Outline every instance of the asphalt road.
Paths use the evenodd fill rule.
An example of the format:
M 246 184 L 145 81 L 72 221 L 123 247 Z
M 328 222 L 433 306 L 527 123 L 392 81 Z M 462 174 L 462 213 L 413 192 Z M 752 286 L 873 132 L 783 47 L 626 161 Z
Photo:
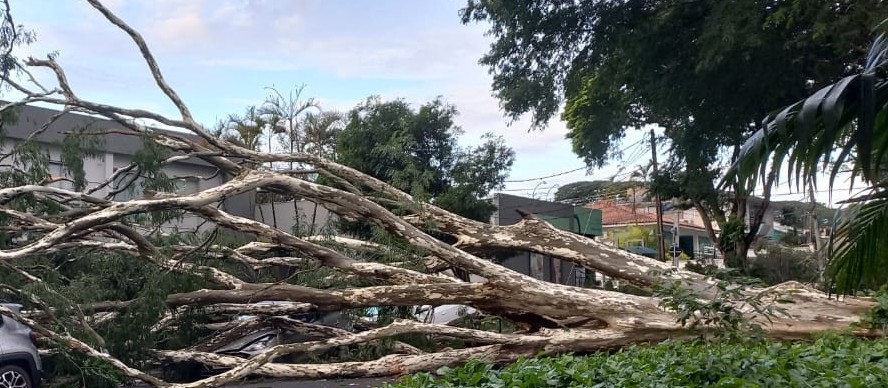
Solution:
M 291 380 L 287 381 L 281 380 L 266 380 L 225 386 L 231 388 L 338 388 L 342 387 L 357 388 L 372 388 L 382 386 L 384 383 L 393 381 L 393 378 L 367 378 L 365 379 L 340 379 L 318 380 Z

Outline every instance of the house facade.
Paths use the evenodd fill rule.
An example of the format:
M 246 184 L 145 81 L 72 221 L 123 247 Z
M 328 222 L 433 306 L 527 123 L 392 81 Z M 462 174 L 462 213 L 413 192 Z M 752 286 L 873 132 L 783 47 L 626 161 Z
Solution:
M 623 248 L 639 246 L 656 250 L 656 206 L 652 203 L 618 203 L 614 201 L 599 201 L 585 206 L 589 208 L 600 210 L 602 215 L 603 238 L 618 247 Z M 679 250 L 689 257 L 694 258 L 714 254 L 714 244 L 700 216 L 695 209 L 682 210 L 673 208 L 663 212 L 663 233 L 667 247 L 678 246 Z M 713 229 L 718 233 L 718 226 L 713 224 Z M 639 231 L 644 233 L 644 237 L 640 237 Z
M 567 204 L 540 200 L 505 194 L 496 193 L 491 200 L 496 207 L 496 211 L 491 216 L 491 224 L 504 226 L 518 223 L 522 218 L 518 210 L 532 214 L 560 229 L 593 238 L 602 234 L 601 223 L 601 213 L 593 209 L 588 209 Z M 498 263 L 506 267 L 538 279 L 563 284 L 578 286 L 583 286 L 587 284 L 587 277 L 595 277 L 592 273 L 581 266 L 549 256 L 530 252 L 514 251 L 497 258 Z
M 587 208 L 600 210 L 602 215 L 603 239 L 619 247 L 638 251 L 639 247 L 656 249 L 656 206 L 654 202 L 635 202 L 606 200 L 594 202 L 586 205 Z M 702 217 L 695 208 L 684 209 L 663 204 L 663 235 L 668 250 L 674 253 L 678 251 L 694 259 L 711 259 L 719 262 L 720 255 Z M 772 209 L 766 209 L 756 235 L 767 237 L 773 235 L 776 226 L 775 213 Z M 761 198 L 752 197 L 747 201 L 746 222 L 747 226 L 751 222 L 753 215 L 765 204 Z M 713 222 L 711 228 L 717 237 L 720 232 L 719 225 Z M 640 234 L 651 238 L 639 238 Z

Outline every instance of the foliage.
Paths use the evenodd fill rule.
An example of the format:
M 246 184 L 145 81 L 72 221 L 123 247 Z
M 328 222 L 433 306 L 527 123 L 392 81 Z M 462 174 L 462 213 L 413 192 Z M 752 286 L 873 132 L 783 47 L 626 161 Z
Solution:
M 888 241 L 884 232 L 888 219 L 888 181 L 886 177 L 888 162 L 888 70 L 888 37 L 880 33 L 873 43 L 863 66 L 854 69 L 855 73 L 823 87 L 813 94 L 767 116 L 761 129 L 748 139 L 741 152 L 741 157 L 728 173 L 728 180 L 735 176 L 747 181 L 756 180 L 765 170 L 784 165 L 789 173 L 788 179 L 799 185 L 816 185 L 819 171 L 828 170 L 830 174 L 829 183 L 830 187 L 841 170 L 847 170 L 864 182 L 864 192 L 847 201 L 852 204 L 837 222 L 831 243 L 829 273 L 838 292 L 849 293 L 862 288 L 878 286 L 886 281 L 883 269 L 888 262 Z
M 8 271 L 0 272 L 0 283 L 17 289 L 40 300 L 45 306 L 34 306 L 29 297 L 9 296 L 4 300 L 22 303 L 27 309 L 51 307 L 57 320 L 43 323 L 49 329 L 68 333 L 95 347 L 105 349 L 114 356 L 130 365 L 146 368 L 149 349 L 190 344 L 199 337 L 186 316 L 181 317 L 181 329 L 172 333 L 151 331 L 151 327 L 168 311 L 165 301 L 168 293 L 192 291 L 212 284 L 202 279 L 202 274 L 183 274 L 167 272 L 141 258 L 129 255 L 81 250 L 35 258 L 20 265 L 30 273 L 44 280 L 39 283 L 31 283 Z M 45 370 L 49 376 L 74 376 L 83 387 L 114 387 L 126 380 L 117 369 L 91 357 L 59 347 L 56 354 L 47 361 Z M 134 301 L 130 305 L 120 310 L 115 318 L 101 325 L 92 325 L 95 334 L 85 330 L 79 321 L 81 314 L 90 315 L 89 311 L 81 311 L 77 305 L 105 301 Z
M 774 243 L 764 243 L 756 249 L 756 257 L 749 260 L 749 276 L 759 279 L 766 285 L 774 285 L 788 281 L 797 281 L 808 284 L 818 283 L 820 277 L 816 252 L 800 250 Z
M 556 191 L 554 197 L 555 201 L 568 203 L 577 206 L 584 205 L 595 200 L 613 198 L 617 196 L 626 196 L 630 189 L 641 187 L 640 183 L 634 182 L 594 181 L 581 181 L 560 186 Z
M 684 280 L 663 282 L 653 285 L 653 296 L 660 298 L 660 307 L 678 313 L 677 322 L 683 326 L 692 329 L 710 328 L 709 332 L 701 331 L 701 335 L 732 340 L 759 338 L 762 331 L 757 319 L 763 318 L 769 321 L 775 316 L 785 311 L 776 304 L 781 302 L 780 296 L 763 292 L 751 292 L 748 287 L 761 286 L 761 282 L 757 279 L 735 274 L 736 270 L 730 269 L 726 271 L 715 268 L 703 268 L 715 275 L 715 295 L 711 298 L 705 298 L 689 288 Z
M 86 135 L 84 132 L 89 128 L 85 128 L 75 130 L 64 137 L 61 144 L 61 152 L 60 157 L 65 169 L 71 177 L 73 190 L 77 191 L 81 191 L 85 189 L 87 184 L 84 163 L 87 157 L 95 158 L 99 156 L 104 142 L 104 138 L 93 135 Z
M 8 0 L 1 2 L 0 13 L 0 47 L 0 72 L 2 80 L 6 80 L 10 73 L 20 70 L 20 65 L 19 60 L 13 53 L 15 47 L 27 45 L 36 41 L 36 33 L 15 22 L 13 18 L 10 5 Z
M 524 387 L 697 387 L 708 386 L 731 387 L 871 387 L 888 385 L 888 339 L 868 340 L 835 335 L 829 335 L 810 342 L 785 343 L 775 342 L 739 342 L 669 341 L 653 345 L 635 345 L 612 353 L 603 351 L 585 355 L 568 355 L 522 359 L 500 368 L 476 359 L 456 368 L 440 368 L 437 376 L 430 373 L 419 373 L 402 377 L 400 381 L 386 387 Z
M 468 0 L 461 14 L 463 22 L 486 22 L 494 41 L 481 61 L 493 74 L 493 89 L 507 115 L 515 119 L 530 112 L 534 126 L 542 127 L 564 106 L 562 117 L 567 123 L 574 150 L 590 166 L 600 166 L 620 153 L 620 144 L 629 129 L 651 124 L 662 126 L 672 148 L 662 176 L 675 181 L 676 196 L 698 201 L 720 226 L 726 222 L 723 199 L 715 185 L 724 156 L 731 155 L 769 110 L 807 95 L 811 86 L 825 85 L 862 61 L 871 29 L 888 15 L 888 10 L 877 0 L 833 2 L 819 0 L 769 1 L 585 1 L 581 2 Z M 755 182 L 729 181 L 733 194 L 728 201 L 742 210 Z M 732 244 L 742 257 L 755 234 L 748 234 L 742 244 Z
M 383 101 L 378 98 L 370 98 L 349 113 L 347 126 L 339 135 L 336 146 L 337 161 L 387 182 L 421 199 L 429 199 L 438 206 L 475 220 L 488 220 L 494 209 L 492 204 L 483 199 L 489 192 L 502 186 L 514 159 L 514 151 L 506 146 L 502 138 L 488 134 L 483 137 L 484 143 L 474 148 L 460 148 L 456 141 L 463 131 L 455 124 L 456 108 L 437 99 L 414 109 L 403 100 Z
M 875 330 L 881 330 L 884 336 L 888 331 L 888 286 L 884 286 L 875 293 L 874 297 L 877 303 L 860 322 L 860 326 Z
M 80 353 L 68 352 L 59 349 L 59 353 L 42 359 L 44 372 L 48 375 L 55 378 L 47 382 L 46 387 L 69 387 L 73 386 L 88 387 L 117 387 L 130 381 L 118 369 L 103 361 L 86 356 Z

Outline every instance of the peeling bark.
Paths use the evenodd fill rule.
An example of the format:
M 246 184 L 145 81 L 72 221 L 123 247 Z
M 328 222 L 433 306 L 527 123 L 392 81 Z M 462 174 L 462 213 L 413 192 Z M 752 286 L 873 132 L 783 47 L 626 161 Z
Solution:
M 26 97 L 1 108 L 33 103 L 52 104 L 105 117 L 122 125 L 114 132 L 145 136 L 176 153 L 166 161 L 198 158 L 233 178 L 222 185 L 188 195 L 161 193 L 151 198 L 122 202 L 94 196 L 96 188 L 81 192 L 37 185 L 0 188 L 0 213 L 13 221 L 6 233 L 29 233 L 27 243 L 0 251 L 0 261 L 7 265 L 53 252 L 74 252 L 83 248 L 122 251 L 164 269 L 211 279 L 214 288 L 170 294 L 165 298 L 172 311 L 153 325 L 152 333 L 173 328 L 177 314 L 191 307 L 213 318 L 247 313 L 261 318 L 233 323 L 204 325 L 221 331 L 206 342 L 179 349 L 154 351 L 155 357 L 166 362 L 194 361 L 231 370 L 196 382 L 172 385 L 142 372 L 66 334 L 51 332 L 30 318 L 14 317 L 58 344 L 105 361 L 125 375 L 158 386 L 205 387 L 218 386 L 251 374 L 293 378 L 319 378 L 393 375 L 453 365 L 474 358 L 500 363 L 539 353 L 579 352 L 710 333 L 715 328 L 704 326 L 693 332 L 678 325 L 675 313 L 661 309 L 656 298 L 549 283 L 515 272 L 484 258 L 493 250 L 519 250 L 557 257 L 646 289 L 660 282 L 679 281 L 705 299 L 716 297 L 715 281 L 693 272 L 672 269 L 668 264 L 615 249 L 594 240 L 560 230 L 529 213 L 516 225 L 494 226 L 463 218 L 415 198 L 371 176 L 310 154 L 297 152 L 273 154 L 258 152 L 213 137 L 194 120 L 187 106 L 168 84 L 142 36 L 96 0 L 86 0 L 135 42 L 156 83 L 179 111 L 177 119 L 141 109 L 125 109 L 82 99 L 69 84 L 63 68 L 53 58 L 28 60 L 29 65 L 46 68 L 56 76 L 57 89 L 32 91 L 12 80 L 4 80 Z M 300 237 L 247 218 L 237 216 L 217 208 L 226 198 L 259 189 L 305 198 L 345 218 L 373 222 L 420 253 L 402 263 L 387 264 L 355 260 L 354 252 L 391 252 L 391 247 L 342 237 Z M 357 333 L 289 319 L 286 315 L 364 307 L 434 305 L 469 305 L 487 314 L 509 319 L 521 326 L 521 333 L 506 334 L 405 321 Z M 780 305 L 788 315 L 771 319 L 757 317 L 766 335 L 779 339 L 803 339 L 823 330 L 846 329 L 873 305 L 872 300 L 853 298 L 837 300 L 797 283 L 787 283 L 770 288 L 745 290 L 749 294 L 764 293 L 770 300 L 787 299 L 794 303 Z M 231 248 L 204 244 L 174 247 L 172 257 L 167 257 L 141 233 L 123 223 L 126 217 L 161 210 L 185 211 L 212 224 L 254 236 L 258 241 Z M 375 342 L 409 333 L 466 340 L 470 347 L 423 353 L 409 344 L 394 341 L 395 353 L 373 361 L 321 364 L 283 364 L 273 362 L 279 356 Z M 360 280 L 359 285 L 322 289 L 287 283 L 293 279 L 280 279 L 275 283 L 254 284 L 224 269 L 186 260 L 200 250 L 210 258 L 237 263 L 235 267 L 259 270 L 272 266 L 297 267 L 312 265 L 333 269 L 336 280 Z M 309 336 L 313 341 L 276 346 L 249 361 L 207 352 L 266 323 Z M 343 190 L 310 182 L 289 171 L 274 171 L 262 165 L 273 162 L 293 162 L 329 176 Z M 132 302 L 108 301 L 79 308 L 94 315 L 90 321 L 93 325 L 109 321 Z M 54 215 L 30 214 L 14 208 L 14 199 L 30 195 L 64 210 Z M 149 120 L 190 132 L 191 136 L 158 131 L 141 123 Z M 457 272 L 483 278 L 482 282 L 469 283 L 451 275 Z M 56 311 L 47 307 L 29 317 L 52 317 Z M 444 233 L 457 239 L 453 246 L 434 237 Z M 388 210 L 394 205 L 413 214 L 401 217 Z M 425 272 L 406 268 L 414 261 L 425 265 Z

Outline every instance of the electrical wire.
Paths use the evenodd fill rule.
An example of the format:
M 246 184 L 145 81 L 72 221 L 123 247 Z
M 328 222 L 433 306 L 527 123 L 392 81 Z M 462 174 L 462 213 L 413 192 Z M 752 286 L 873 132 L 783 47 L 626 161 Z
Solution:
M 542 180 L 555 177 L 564 175 L 588 168 L 584 166 L 578 168 L 554 174 L 536 178 L 523 179 L 517 180 L 507 180 L 503 183 L 521 183 Z

